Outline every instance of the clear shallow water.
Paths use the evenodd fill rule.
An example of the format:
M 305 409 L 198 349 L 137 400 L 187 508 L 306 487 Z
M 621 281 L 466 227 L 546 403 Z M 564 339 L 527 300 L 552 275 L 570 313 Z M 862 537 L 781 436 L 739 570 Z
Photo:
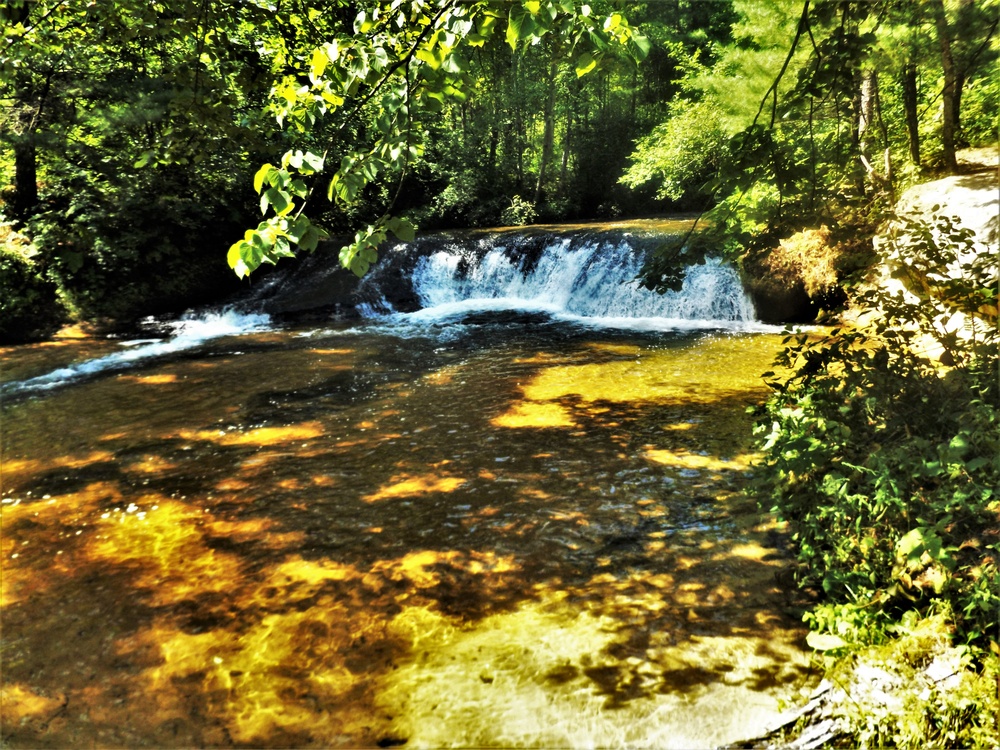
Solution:
M 758 373 L 770 367 L 778 336 L 716 329 L 649 332 L 555 320 L 532 312 L 479 312 L 411 320 L 395 318 L 350 327 L 286 328 L 265 324 L 73 377 L 59 388 L 7 389 L 2 413 L 3 737 L 12 747 L 373 746 L 442 747 L 710 747 L 756 734 L 811 678 L 802 633 L 774 576 L 785 564 L 743 493 L 749 429 L 744 408 L 764 395 Z M 4 350 L 5 378 L 19 380 L 157 344 L 86 341 Z

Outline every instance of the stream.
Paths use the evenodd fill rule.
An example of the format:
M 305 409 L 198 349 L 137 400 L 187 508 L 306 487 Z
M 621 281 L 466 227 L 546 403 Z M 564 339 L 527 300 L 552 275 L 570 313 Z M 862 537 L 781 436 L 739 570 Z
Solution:
M 261 301 L 160 322 L 143 338 L 70 337 L 0 350 L 2 357 L 2 740 L 6 747 L 715 747 L 761 734 L 816 682 L 792 590 L 777 581 L 788 566 L 779 532 L 745 492 L 752 462 L 748 407 L 767 396 L 759 374 L 770 367 L 783 335 L 755 322 L 733 272 L 715 261 L 693 267 L 682 292 L 662 298 L 629 285 L 639 262 L 629 241 L 556 237 L 521 267 L 510 235 L 496 235 L 473 250 L 427 250 L 412 275 L 418 310 L 401 311 L 379 294 L 369 294 L 360 319 L 280 320 Z M 260 285 L 292 297 L 288 281 Z

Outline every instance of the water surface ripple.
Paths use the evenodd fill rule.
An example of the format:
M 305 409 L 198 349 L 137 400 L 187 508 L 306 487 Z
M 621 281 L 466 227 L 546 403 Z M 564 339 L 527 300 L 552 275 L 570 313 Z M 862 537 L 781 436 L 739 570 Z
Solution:
M 162 353 L 66 386 L 6 400 L 3 406 L 2 605 L 4 614 L 2 738 L 10 747 L 386 747 L 711 747 L 757 734 L 812 679 L 802 631 L 775 576 L 787 564 L 744 490 L 748 465 L 747 406 L 763 397 L 759 373 L 768 368 L 778 343 L 776 335 L 713 330 L 666 333 L 602 330 L 546 319 L 484 313 L 452 325 L 449 335 L 394 328 L 393 322 L 321 329 L 274 328 L 205 340 L 189 351 Z M 4 350 L 5 365 L 24 375 L 110 354 L 107 341 L 76 342 L 62 350 L 40 346 Z

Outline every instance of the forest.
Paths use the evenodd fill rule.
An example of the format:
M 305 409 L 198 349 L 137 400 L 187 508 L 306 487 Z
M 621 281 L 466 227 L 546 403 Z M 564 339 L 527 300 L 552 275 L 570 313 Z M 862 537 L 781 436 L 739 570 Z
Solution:
M 148 315 L 179 311 L 246 286 L 299 253 L 334 252 L 345 270 L 362 277 L 393 240 L 412 240 L 417 231 L 677 215 L 698 216 L 697 230 L 648 258 L 640 282 L 657 292 L 678 288 L 684 267 L 720 253 L 766 292 L 800 284 L 808 300 L 778 317 L 782 323 L 825 322 L 824 333 L 788 334 L 787 347 L 766 379 L 773 395 L 753 413 L 761 456 L 755 482 L 761 508 L 789 525 L 798 585 L 811 599 L 805 620 L 832 676 L 861 658 L 877 658 L 913 675 L 940 640 L 960 649 L 962 685 L 949 693 L 911 701 L 893 717 L 848 716 L 854 745 L 995 747 L 1000 723 L 1000 384 L 997 250 L 974 257 L 971 234 L 942 215 L 911 223 L 890 242 L 897 274 L 915 277 L 916 301 L 864 284 L 884 257 L 874 241 L 906 187 L 961 170 L 958 155 L 968 147 L 1000 150 L 1000 0 L 357 0 L 0 0 L 0 313 L 0 342 L 43 340 L 70 321 L 123 328 Z M 912 345 L 921 336 L 931 337 L 945 353 L 930 359 Z M 961 331 L 943 320 L 957 311 L 964 315 Z
M 996 134 L 996 9 L 990 2 L 759 2 L 632 2 L 580 5 L 571 2 L 475 3 L 424 2 L 372 4 L 341 2 L 44 3 L 9 0 L 3 5 L 3 151 L 4 216 L 33 242 L 30 260 L 5 253 L 5 274 L 34 290 L 22 300 L 25 316 L 50 329 L 61 317 L 127 319 L 186 305 L 229 280 L 209 246 L 229 247 L 265 214 L 265 221 L 238 243 L 229 263 L 245 273 L 331 235 L 357 235 L 342 250 L 344 266 L 363 273 L 386 234 L 423 230 L 703 211 L 711 228 L 695 241 L 752 264 L 760 253 L 800 228 L 828 226 L 834 233 L 872 226 L 904 185 L 932 169 L 954 170 L 960 146 L 991 144 Z M 645 276 L 650 287 L 670 286 L 671 253 L 666 250 Z M 19 316 L 12 293 L 5 318 Z

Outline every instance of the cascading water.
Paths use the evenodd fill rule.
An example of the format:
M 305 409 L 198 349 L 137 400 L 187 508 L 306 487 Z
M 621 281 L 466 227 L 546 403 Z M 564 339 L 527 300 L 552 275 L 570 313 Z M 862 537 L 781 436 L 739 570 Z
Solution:
M 415 321 L 458 317 L 471 311 L 514 310 L 548 313 L 551 317 L 602 326 L 636 328 L 751 327 L 755 321 L 754 309 L 734 268 L 716 258 L 688 267 L 681 290 L 661 295 L 641 287 L 636 280 L 642 265 L 642 251 L 632 236 L 602 237 L 554 236 L 533 252 L 524 248 L 525 236 L 492 237 L 420 252 L 407 277 L 419 310 L 403 310 L 385 297 L 377 272 L 367 300 L 358 306 L 369 318 L 404 311 Z M 395 252 L 405 254 L 411 249 L 401 248 Z
M 746 322 L 753 321 L 753 311 L 734 270 L 715 259 L 689 268 L 681 291 L 660 295 L 640 287 L 634 282 L 641 263 L 627 243 L 612 244 L 594 243 L 573 251 L 567 239 L 552 245 L 532 271 L 526 273 L 507 258 L 502 248 L 492 249 L 475 268 L 463 274 L 458 268 L 461 258 L 442 252 L 421 259 L 414 272 L 414 286 L 425 307 L 498 302 L 514 306 L 532 306 L 586 318 L 654 318 Z
M 251 293 L 231 306 L 184 315 L 175 321 L 155 322 L 155 337 L 122 342 L 116 352 L 0 386 L 3 395 L 42 391 L 106 372 L 116 372 L 196 347 L 213 338 L 257 332 L 272 325 L 269 313 L 356 309 L 369 323 L 388 325 L 387 332 L 406 335 L 412 326 L 425 327 L 448 322 L 450 329 L 437 335 L 453 335 L 453 325 L 473 313 L 506 312 L 543 314 L 549 319 L 594 327 L 639 330 L 723 329 L 740 331 L 761 330 L 735 269 L 715 257 L 688 267 L 681 290 L 661 295 L 643 288 L 636 282 L 646 250 L 664 237 L 619 231 L 497 232 L 459 236 L 434 235 L 389 250 L 361 284 L 354 285 L 330 254 L 318 254 L 287 265 L 262 280 Z
M 111 354 L 74 363 L 28 379 L 0 385 L 0 395 L 13 395 L 24 392 L 42 391 L 105 372 L 113 372 L 137 366 L 145 361 L 189 350 L 215 338 L 264 331 L 271 321 L 268 315 L 257 313 L 241 313 L 228 309 L 198 314 L 189 313 L 174 321 L 158 324 L 168 332 L 164 336 L 123 341 L 119 350 Z

